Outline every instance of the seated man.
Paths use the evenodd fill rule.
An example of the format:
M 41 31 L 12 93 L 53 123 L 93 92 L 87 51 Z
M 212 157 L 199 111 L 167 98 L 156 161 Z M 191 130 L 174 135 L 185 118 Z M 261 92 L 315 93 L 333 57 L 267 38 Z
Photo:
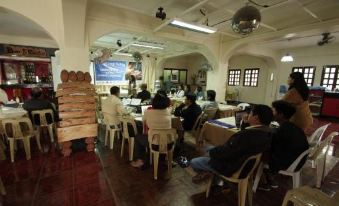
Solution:
M 273 132 L 271 147 L 269 158 L 269 173 L 267 177 L 267 180 L 269 184 L 261 186 L 259 189 L 269 191 L 271 187 L 276 188 L 277 186 L 272 179 L 274 174 L 278 173 L 280 169 L 281 170 L 286 170 L 298 157 L 302 153 L 309 148 L 308 142 L 306 137 L 302 129 L 301 129 L 291 122 L 289 120 L 294 114 L 296 110 L 291 104 L 283 100 L 279 100 L 272 103 L 273 109 L 274 119 L 280 124 L 279 128 L 274 129 Z M 306 162 L 306 157 L 299 166 L 300 167 Z
M 7 94 L 4 90 L 0 88 L 0 105 L 2 105 L 7 104 L 8 100 L 8 98 Z
M 148 90 L 147 92 L 147 84 L 144 83 L 143 85 L 142 83 L 140 87 L 142 91 L 138 93 L 136 98 L 141 99 L 142 102 L 146 100 L 150 100 L 151 98 L 151 94 Z
M 205 110 L 207 108 L 214 108 L 218 109 L 218 103 L 215 101 L 216 93 L 214 90 L 207 90 L 207 101 L 201 106 L 202 110 Z
M 29 112 L 29 117 L 30 115 L 31 120 L 35 122 L 35 124 L 40 124 L 40 119 L 37 117 L 32 118 L 31 113 L 33 111 L 37 110 L 52 109 L 54 114 L 54 118 L 56 122 L 58 119 L 58 115 L 53 106 L 49 101 L 42 98 L 43 97 L 41 88 L 36 87 L 31 89 L 31 99 L 25 102 L 24 101 L 23 107 L 25 110 Z M 52 123 L 52 118 L 47 115 L 46 114 L 47 121 L 48 123 Z
M 191 160 L 191 167 L 199 174 L 192 178 L 193 182 L 197 183 L 209 176 L 211 172 L 217 172 L 226 176 L 230 176 L 239 169 L 248 157 L 261 153 L 269 149 L 271 140 L 271 130 L 269 127 L 273 117 L 273 112 L 267 105 L 255 105 L 249 115 L 248 120 L 250 127 L 248 127 L 244 130 L 238 132 L 231 136 L 229 140 L 223 145 L 217 146 L 209 150 L 209 156 L 195 158 Z
M 120 124 L 122 115 L 123 115 L 124 111 L 123 105 L 119 97 L 120 93 L 120 88 L 116 86 L 112 86 L 110 90 L 111 96 L 110 96 L 106 99 L 102 101 L 102 112 L 107 119 L 106 118 L 105 123 L 107 123 L 111 125 L 116 125 Z
M 198 118 L 202 111 L 199 105 L 196 104 L 196 96 L 191 94 L 187 94 L 189 95 L 186 95 L 185 103 L 182 104 L 175 109 L 174 115 L 177 116 L 181 117 L 184 119 L 183 122 L 183 127 L 185 131 L 188 131 L 193 129 L 193 126 L 197 118 Z

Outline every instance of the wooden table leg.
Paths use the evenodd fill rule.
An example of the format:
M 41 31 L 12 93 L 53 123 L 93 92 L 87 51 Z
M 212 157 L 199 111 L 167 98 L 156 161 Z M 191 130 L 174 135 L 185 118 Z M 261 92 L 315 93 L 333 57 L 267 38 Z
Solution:
M 71 148 L 72 142 L 70 141 L 65 141 L 67 142 L 62 142 L 61 145 L 62 149 L 61 153 L 65 156 L 64 157 L 70 156 L 71 152 L 72 154 L 72 150 Z
M 87 145 L 87 151 L 90 152 L 94 151 L 94 146 L 95 148 L 94 143 L 94 137 L 87 137 L 85 140 L 85 141 Z

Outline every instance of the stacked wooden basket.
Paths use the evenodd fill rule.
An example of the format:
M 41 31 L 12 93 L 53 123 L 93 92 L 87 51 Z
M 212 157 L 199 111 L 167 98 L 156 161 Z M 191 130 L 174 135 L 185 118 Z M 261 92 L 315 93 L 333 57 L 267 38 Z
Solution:
M 62 152 L 64 156 L 68 156 L 72 153 L 71 146 L 71 140 L 85 138 L 85 142 L 87 143 L 87 151 L 94 151 L 94 139 L 97 135 L 96 113 L 95 112 L 96 107 L 95 102 L 95 98 L 96 94 L 94 86 L 90 84 L 91 80 L 91 76 L 88 72 L 84 73 L 80 71 L 76 72 L 63 70 L 61 73 L 61 79 L 62 83 L 58 85 L 56 96 L 58 97 L 59 115 L 60 121 L 57 129 L 58 141 L 62 148 Z

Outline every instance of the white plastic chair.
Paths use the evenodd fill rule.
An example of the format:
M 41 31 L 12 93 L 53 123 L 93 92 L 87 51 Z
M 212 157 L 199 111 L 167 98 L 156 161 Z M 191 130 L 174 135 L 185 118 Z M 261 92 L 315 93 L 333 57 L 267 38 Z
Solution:
M 243 164 L 239 170 L 234 173 L 231 177 L 227 177 L 219 174 L 213 174 L 216 175 L 226 181 L 239 184 L 238 185 L 238 206 L 245 206 L 246 200 L 246 195 L 248 196 L 249 204 L 250 205 L 252 205 L 252 193 L 251 189 L 252 187 L 252 179 L 253 181 L 252 175 L 254 171 L 257 167 L 260 161 L 261 157 L 261 152 L 260 154 L 254 155 L 249 157 Z M 245 167 L 251 160 L 254 161 L 252 168 L 248 172 L 247 174 L 242 174 Z M 211 177 L 207 185 L 206 196 L 207 199 L 209 197 L 210 189 L 211 188 L 214 177 Z M 241 175 L 246 175 L 244 176 L 242 177 Z
M 337 191 L 335 195 L 332 197 L 330 197 L 321 191 L 317 189 L 311 188 L 308 186 L 304 186 L 296 189 L 290 190 L 286 193 L 286 194 L 282 204 L 282 206 L 288 206 L 291 201 L 295 206 L 334 206 L 338 205 L 339 199 L 339 192 Z
M 41 132 L 40 128 L 42 127 L 46 127 L 48 128 L 48 132 L 52 143 L 53 141 L 54 143 L 54 131 L 56 128 L 56 126 L 54 118 L 54 113 L 52 109 L 46 109 L 44 110 L 36 110 L 31 112 L 32 117 L 32 121 L 34 125 L 37 129 L 37 130 Z M 35 123 L 34 119 L 36 115 L 38 115 L 40 120 L 40 125 L 36 124 Z M 50 115 L 51 117 L 52 121 L 49 125 L 46 116 L 46 115 Z
M 107 114 L 104 113 L 104 120 L 103 118 L 104 123 L 106 126 L 105 138 L 104 142 L 106 147 L 108 143 L 108 137 L 110 140 L 110 149 L 113 149 L 114 145 L 115 136 L 116 134 L 118 138 L 120 138 L 121 126 L 117 124 L 118 125 L 111 125 L 108 121 Z
M 20 140 L 22 140 L 24 144 L 24 148 L 26 153 L 26 158 L 28 161 L 31 157 L 30 140 L 30 138 L 35 136 L 36 137 L 36 141 L 39 149 L 41 151 L 40 139 L 40 135 L 38 131 L 34 131 L 33 128 L 30 118 L 23 117 L 22 118 L 16 119 L 6 119 L 2 120 L 2 124 L 7 138 L 9 142 L 10 148 L 11 163 L 12 162 L 14 162 L 14 151 L 15 141 Z M 26 126 L 27 128 L 28 129 L 24 130 L 20 127 L 20 123 Z
M 312 135 L 308 138 L 308 141 L 311 146 L 315 146 L 314 145 L 319 143 L 321 140 L 324 133 L 328 127 L 331 123 L 329 123 L 327 124 L 322 126 L 315 130 Z
M 298 156 L 298 158 L 289 166 L 287 170 L 280 170 L 279 173 L 280 174 L 288 176 L 291 176 L 293 181 L 293 188 L 296 188 L 300 186 L 301 182 L 301 174 L 302 166 L 297 172 L 296 169 L 297 167 L 303 158 L 307 156 L 310 152 L 310 149 L 309 149 L 307 150 L 306 150 Z M 259 166 L 257 172 L 254 182 L 252 190 L 254 191 L 252 192 L 256 192 L 259 182 L 263 173 L 264 168 L 268 168 L 268 165 L 262 162 Z
M 161 129 L 153 130 L 155 129 L 150 129 L 148 133 L 148 137 L 150 153 L 150 163 L 152 163 L 152 158 L 154 161 L 153 160 L 154 172 L 154 179 L 157 180 L 158 174 L 158 169 L 159 155 L 162 154 L 166 154 L 168 163 L 167 162 L 168 168 L 168 173 L 170 178 L 172 171 L 173 150 L 174 150 L 175 141 L 177 134 L 177 133 L 176 129 Z M 152 146 L 155 146 L 153 145 L 158 145 L 158 150 L 154 150 Z M 168 148 L 169 145 L 172 145 L 171 148 Z
M 311 151 L 309 156 L 309 160 L 315 161 L 317 176 L 316 181 L 316 185 L 319 189 L 321 186 L 321 184 L 325 176 L 326 160 L 327 155 L 329 150 L 330 145 L 334 137 L 339 135 L 339 133 L 337 132 L 333 132 L 329 135 L 322 141 L 316 146 L 313 148 L 311 148 Z M 325 152 L 323 151 L 325 148 Z
M 128 125 L 130 125 L 133 127 L 134 135 L 138 134 L 137 133 L 137 129 L 136 124 L 134 120 L 134 118 L 130 117 L 124 117 L 122 120 L 123 133 L 122 134 L 123 136 L 121 148 L 121 157 L 122 157 L 124 152 L 124 148 L 125 140 L 128 140 L 129 145 L 129 161 L 132 161 L 133 159 L 134 144 L 134 140 L 135 136 L 130 136 L 128 129 Z
M 241 103 L 236 106 L 242 110 L 245 110 L 245 108 L 250 106 L 250 104 L 246 103 Z

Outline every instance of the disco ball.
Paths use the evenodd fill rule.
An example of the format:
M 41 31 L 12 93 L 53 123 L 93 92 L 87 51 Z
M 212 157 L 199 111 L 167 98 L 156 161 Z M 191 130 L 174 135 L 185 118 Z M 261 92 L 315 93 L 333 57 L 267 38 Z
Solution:
M 258 28 L 261 20 L 261 15 L 258 9 L 252 6 L 245 6 L 238 10 L 235 14 L 232 19 L 232 28 L 234 32 L 239 33 L 243 35 L 246 35 L 250 33 L 255 29 Z

